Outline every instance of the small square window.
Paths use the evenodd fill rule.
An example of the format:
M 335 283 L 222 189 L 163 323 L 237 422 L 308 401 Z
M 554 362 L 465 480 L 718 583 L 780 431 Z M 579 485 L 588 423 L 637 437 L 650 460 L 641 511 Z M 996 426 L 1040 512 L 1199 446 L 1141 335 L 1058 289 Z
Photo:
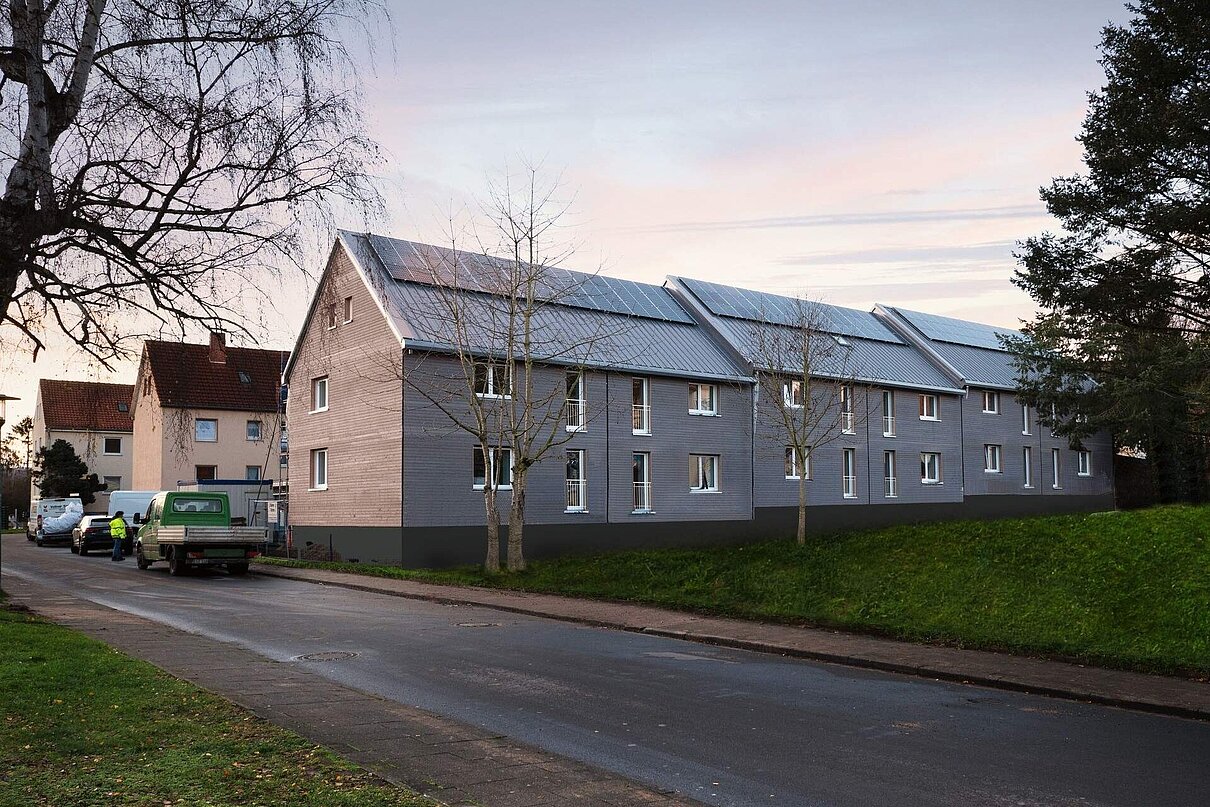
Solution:
M 250 385 L 252 382 L 251 375 L 244 371 L 238 371 L 238 376 L 240 383 L 246 385 Z
M 941 473 L 941 454 L 936 452 L 922 452 L 920 456 L 921 458 L 921 483 L 927 485 L 936 484 L 940 484 L 942 480 Z
M 122 476 L 105 476 L 103 480 L 106 486 L 106 491 L 111 493 L 115 491 L 121 490 Z
M 247 465 L 245 468 L 245 480 L 261 480 L 261 467 L 258 465 Z
M 122 438 L 118 437 L 105 437 L 103 444 L 103 453 L 106 455 L 121 455 L 122 451 Z
M 124 413 L 129 413 L 129 404 L 125 402 L 119 402 L 117 405 L 117 411 Z
M 785 478 L 790 479 L 811 478 L 810 459 L 810 455 L 804 456 L 792 446 L 785 447 Z
M 262 421 L 256 420 L 248 420 L 246 424 L 246 440 L 254 442 L 262 440 Z
M 195 442 L 217 442 L 217 420 L 199 418 L 195 420 Z
M 983 399 L 983 412 L 990 414 L 999 414 L 1000 410 L 1000 394 L 996 391 L 984 391 L 982 395 Z
M 985 466 L 984 471 L 987 473 L 1001 473 L 1001 445 L 985 444 Z
M 919 399 L 919 419 L 924 420 L 935 421 L 939 419 L 938 412 L 938 396 L 934 394 L 920 394 Z
M 718 475 L 719 459 L 718 455 L 703 455 L 689 454 L 689 485 L 691 491 L 719 491 Z
M 195 468 L 195 477 L 197 481 L 211 481 L 217 479 L 217 467 L 213 465 L 197 465 Z
M 699 415 L 714 415 L 718 413 L 717 388 L 714 384 L 690 383 L 688 387 L 689 393 L 689 413 Z

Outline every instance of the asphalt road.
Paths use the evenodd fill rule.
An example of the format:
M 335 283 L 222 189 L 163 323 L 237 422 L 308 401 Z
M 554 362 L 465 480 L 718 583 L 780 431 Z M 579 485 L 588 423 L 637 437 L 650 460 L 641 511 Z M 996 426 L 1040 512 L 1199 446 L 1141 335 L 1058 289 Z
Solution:
M 322 651 L 349 651 L 357 656 L 337 662 L 295 661 L 343 684 L 455 718 L 659 787 L 671 788 L 708 804 L 727 805 L 1203 805 L 1210 804 L 1210 724 L 803 661 L 473 608 L 442 605 L 255 575 L 240 579 L 216 571 L 177 579 L 158 566 L 140 573 L 131 560 L 117 565 L 103 556 L 80 558 L 63 549 L 39 549 L 13 536 L 4 541 L 3 571 L 86 599 L 241 646 L 280 662 Z

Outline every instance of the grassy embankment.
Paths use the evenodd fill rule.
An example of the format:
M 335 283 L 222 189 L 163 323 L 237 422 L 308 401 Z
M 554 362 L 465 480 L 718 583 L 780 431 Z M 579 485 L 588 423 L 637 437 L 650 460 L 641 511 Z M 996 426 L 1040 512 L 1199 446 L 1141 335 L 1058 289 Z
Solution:
M 359 564 L 297 564 L 445 584 L 485 586 L 637 602 L 714 614 L 815 625 L 891 636 L 910 640 L 1048 656 L 1113 667 L 1200 677 L 1210 673 L 1210 507 L 1174 506 L 1127 512 L 906 526 L 814 539 L 803 548 L 790 541 L 772 541 L 733 547 L 633 551 L 535 562 L 523 574 L 490 576 L 475 568 L 431 571 Z
M 310 744 L 297 735 L 264 722 L 228 702 L 69 629 L 0 606 L 0 803 L 3 807 L 123 805 L 290 805 L 300 807 L 432 807 L 433 802 L 385 783 L 330 752 Z

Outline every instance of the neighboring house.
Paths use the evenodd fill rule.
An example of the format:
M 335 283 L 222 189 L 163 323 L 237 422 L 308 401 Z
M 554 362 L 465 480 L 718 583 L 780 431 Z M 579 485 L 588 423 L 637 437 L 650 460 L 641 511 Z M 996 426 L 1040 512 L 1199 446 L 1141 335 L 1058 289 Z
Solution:
M 134 428 L 130 408 L 132 385 L 41 379 L 34 417 L 33 448 L 35 454 L 61 438 L 70 443 L 77 454 L 110 490 L 131 489 Z M 96 501 L 86 509 L 90 512 L 105 512 L 108 505 L 108 492 L 97 493 Z M 31 498 L 38 498 L 40 494 L 31 482 Z
M 278 476 L 280 429 L 281 373 L 289 354 L 283 351 L 228 347 L 223 333 L 212 333 L 208 345 L 147 340 L 144 346 L 131 404 L 136 451 L 133 469 L 133 489 L 175 490 L 179 484 L 202 481 L 272 479 Z
M 555 381 L 582 363 L 584 376 L 568 379 L 567 411 L 580 411 L 568 442 L 530 471 L 525 552 L 532 557 L 570 551 L 738 540 L 764 534 L 785 534 L 797 511 L 797 481 L 787 468 L 783 447 L 760 439 L 754 357 L 745 347 L 745 335 L 786 299 L 674 276 L 663 286 L 567 273 L 591 292 L 544 306 L 543 332 L 579 334 L 592 327 L 608 334 L 585 358 L 551 353 L 544 369 Z M 283 378 L 293 392 L 286 406 L 291 438 L 290 521 L 295 547 L 319 546 L 345 559 L 423 565 L 479 562 L 484 550 L 483 463 L 475 438 L 454 426 L 441 408 L 463 412 L 467 391 L 438 407 L 416 390 L 463 372 L 434 314 L 454 295 L 466 307 L 489 305 L 484 290 L 470 291 L 476 267 L 491 267 L 491 257 L 460 255 L 459 289 L 439 288 L 423 267 L 455 257 L 440 248 L 372 235 L 343 232 L 338 236 Z M 1000 386 L 1008 356 L 984 345 L 971 361 L 987 363 L 997 383 L 958 371 L 900 312 L 880 307 L 872 313 L 827 306 L 837 339 L 851 347 L 865 407 L 851 433 L 819 449 L 810 470 L 812 530 L 1007 513 L 1113 507 L 1109 441 L 1098 440 L 1089 458 L 1060 453 L 1060 468 L 1092 469 L 1030 498 L 1028 488 L 996 483 L 1022 471 L 1007 459 L 1036 437 L 1038 455 L 1061 443 L 1034 433 L 1017 442 L 981 411 L 984 390 L 996 391 L 1007 408 L 1011 387 Z M 1001 471 L 975 474 L 970 463 L 998 444 Z M 485 371 L 484 394 L 498 394 L 490 371 Z M 502 485 L 499 505 L 507 516 L 509 489 Z M 1039 464 L 1036 486 L 1047 478 Z

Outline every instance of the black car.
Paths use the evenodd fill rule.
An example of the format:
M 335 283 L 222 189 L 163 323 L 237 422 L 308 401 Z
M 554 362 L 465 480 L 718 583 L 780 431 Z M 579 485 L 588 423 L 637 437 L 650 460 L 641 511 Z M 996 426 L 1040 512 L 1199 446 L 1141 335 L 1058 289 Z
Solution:
M 109 526 L 110 518 L 104 515 L 83 516 L 72 534 L 71 551 L 83 555 L 87 555 L 89 551 L 102 549 L 108 552 L 112 551 L 113 543 Z

